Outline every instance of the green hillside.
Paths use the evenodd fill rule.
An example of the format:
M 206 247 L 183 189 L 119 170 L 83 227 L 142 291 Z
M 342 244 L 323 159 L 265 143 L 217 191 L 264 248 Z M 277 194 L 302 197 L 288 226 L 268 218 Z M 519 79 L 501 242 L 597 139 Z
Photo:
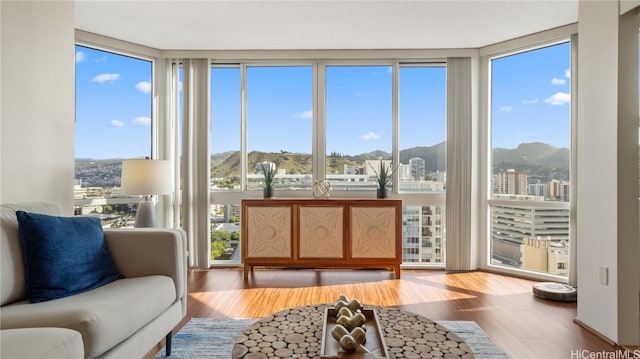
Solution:
M 527 172 L 530 178 L 545 181 L 552 179 L 569 180 L 570 149 L 556 147 L 546 144 L 537 142 L 535 143 L 524 143 L 513 149 L 496 148 L 493 153 L 494 157 L 493 165 L 494 173 L 510 169 Z M 83 186 L 93 186 L 110 187 L 119 185 L 122 159 L 97 160 L 89 159 L 76 159 L 76 178 L 82 180 Z M 272 153 L 253 151 L 249 155 L 249 172 L 254 173 L 256 163 L 264 161 L 279 163 L 280 168 L 284 168 L 289 174 L 312 174 L 312 154 L 281 152 Z M 409 159 L 417 157 L 424 159 L 427 173 L 445 170 L 445 156 L 446 142 L 431 146 L 414 147 L 400 151 L 400 159 L 402 164 L 408 164 Z M 226 178 L 230 183 L 239 183 L 240 153 L 236 151 L 216 154 L 211 155 L 211 176 L 217 178 Z M 327 157 L 326 166 L 326 174 L 343 174 L 345 165 L 356 166 L 361 166 L 365 160 L 373 160 L 381 158 L 390 159 L 391 154 L 383 151 L 374 151 L 351 156 L 335 153 Z

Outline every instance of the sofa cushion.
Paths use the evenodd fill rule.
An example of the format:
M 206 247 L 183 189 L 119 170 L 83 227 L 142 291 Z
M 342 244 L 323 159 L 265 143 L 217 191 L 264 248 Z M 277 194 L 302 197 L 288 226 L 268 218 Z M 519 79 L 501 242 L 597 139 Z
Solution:
M 84 352 L 82 339 L 79 332 L 63 328 L 25 328 L 23 329 L 10 329 L 0 331 L 0 357 L 4 359 L 49 359 L 53 358 L 78 359 L 84 359 Z
M 176 298 L 175 286 L 171 277 L 155 275 L 143 277 L 121 279 L 90 291 L 59 299 L 33 304 L 23 301 L 1 307 L 0 312 L 2 329 L 30 327 L 62 327 L 72 329 L 82 333 L 85 355 L 89 357 L 96 357 L 128 338 L 170 307 Z
M 0 305 L 3 305 L 24 299 L 26 295 L 25 287 L 24 266 L 22 251 L 19 239 L 18 223 L 15 212 L 18 210 L 54 215 L 60 215 L 60 210 L 56 205 L 47 203 L 37 202 L 29 202 L 31 203 L 8 204 L 2 204 L 0 207 L 0 276 Z
M 65 297 L 96 288 L 121 278 L 112 260 L 105 242 L 101 224 L 99 218 L 83 217 L 61 217 L 20 211 L 16 211 L 19 227 L 19 233 L 25 266 L 26 293 L 29 300 L 34 303 Z

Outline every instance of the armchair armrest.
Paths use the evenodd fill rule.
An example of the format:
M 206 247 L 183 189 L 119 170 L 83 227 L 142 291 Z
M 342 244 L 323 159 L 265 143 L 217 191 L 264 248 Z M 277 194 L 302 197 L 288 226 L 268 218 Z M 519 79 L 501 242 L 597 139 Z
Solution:
M 105 240 L 114 262 L 120 273 L 125 277 L 137 277 L 151 275 L 165 275 L 171 277 L 175 283 L 177 299 L 186 298 L 186 233 L 181 229 L 138 228 L 140 229 L 104 229 Z

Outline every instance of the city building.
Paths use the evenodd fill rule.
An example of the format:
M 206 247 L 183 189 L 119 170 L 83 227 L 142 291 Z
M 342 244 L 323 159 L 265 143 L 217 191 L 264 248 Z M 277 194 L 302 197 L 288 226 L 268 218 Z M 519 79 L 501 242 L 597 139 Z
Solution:
M 548 195 L 550 199 L 560 201 L 569 202 L 570 190 L 570 183 L 565 181 L 555 180 L 551 180 L 548 185 Z
M 548 184 L 540 183 L 530 183 L 528 193 L 533 196 L 540 197 L 547 197 L 549 194 L 549 186 Z
M 419 181 L 424 179 L 425 173 L 425 163 L 424 159 L 420 158 L 412 158 L 409 160 L 409 164 L 411 168 L 411 174 L 414 180 Z
M 538 237 L 536 238 L 525 238 L 521 246 L 522 260 L 522 268 L 528 270 L 541 272 L 561 276 L 567 276 L 569 269 L 569 250 L 566 240 L 553 241 L 548 237 L 544 238 Z
M 440 206 L 403 206 L 403 261 L 405 264 L 418 263 L 428 263 L 435 264 L 444 262 L 445 243 L 444 234 L 443 232 L 444 214 Z
M 364 169 L 364 173 L 369 176 L 376 176 L 376 173 L 380 173 L 381 166 L 383 166 L 383 165 L 387 168 L 393 168 L 392 165 L 392 161 L 390 160 L 366 160 L 363 165 Z
M 536 207 L 496 205 L 492 209 L 491 221 L 492 259 L 497 263 L 502 263 L 524 268 L 522 246 L 533 238 L 545 238 L 545 248 L 558 244 L 568 245 L 570 216 L 569 210 L 563 209 L 537 208 Z M 528 251 L 528 266 L 534 268 L 543 268 L 538 264 L 534 264 L 532 251 Z M 539 263 L 546 263 L 546 256 L 538 258 Z
M 527 173 L 519 172 L 513 169 L 508 169 L 507 171 L 498 173 L 496 176 L 495 185 L 495 189 L 494 193 L 500 194 L 523 195 L 528 195 L 528 184 Z

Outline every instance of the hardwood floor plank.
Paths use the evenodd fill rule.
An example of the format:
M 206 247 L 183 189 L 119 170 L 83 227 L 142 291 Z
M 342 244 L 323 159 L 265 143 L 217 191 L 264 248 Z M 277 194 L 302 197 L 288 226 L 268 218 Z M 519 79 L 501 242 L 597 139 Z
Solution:
M 208 270 L 191 270 L 188 275 L 188 297 L 187 316 L 175 331 L 180 329 L 191 317 L 228 318 L 260 318 L 283 309 L 317 303 L 329 303 L 334 301 L 340 293 L 370 305 L 396 306 L 435 320 L 473 320 L 490 336 L 493 342 L 513 358 L 571 358 L 571 350 L 587 350 L 593 352 L 613 352 L 616 348 L 573 322 L 577 311 L 576 303 L 562 303 L 543 300 L 532 295 L 532 281 L 502 275 L 482 272 L 448 273 L 437 270 L 402 270 L 402 279 L 395 280 L 392 272 L 373 270 L 313 270 L 257 269 L 245 280 L 240 269 L 212 269 Z

